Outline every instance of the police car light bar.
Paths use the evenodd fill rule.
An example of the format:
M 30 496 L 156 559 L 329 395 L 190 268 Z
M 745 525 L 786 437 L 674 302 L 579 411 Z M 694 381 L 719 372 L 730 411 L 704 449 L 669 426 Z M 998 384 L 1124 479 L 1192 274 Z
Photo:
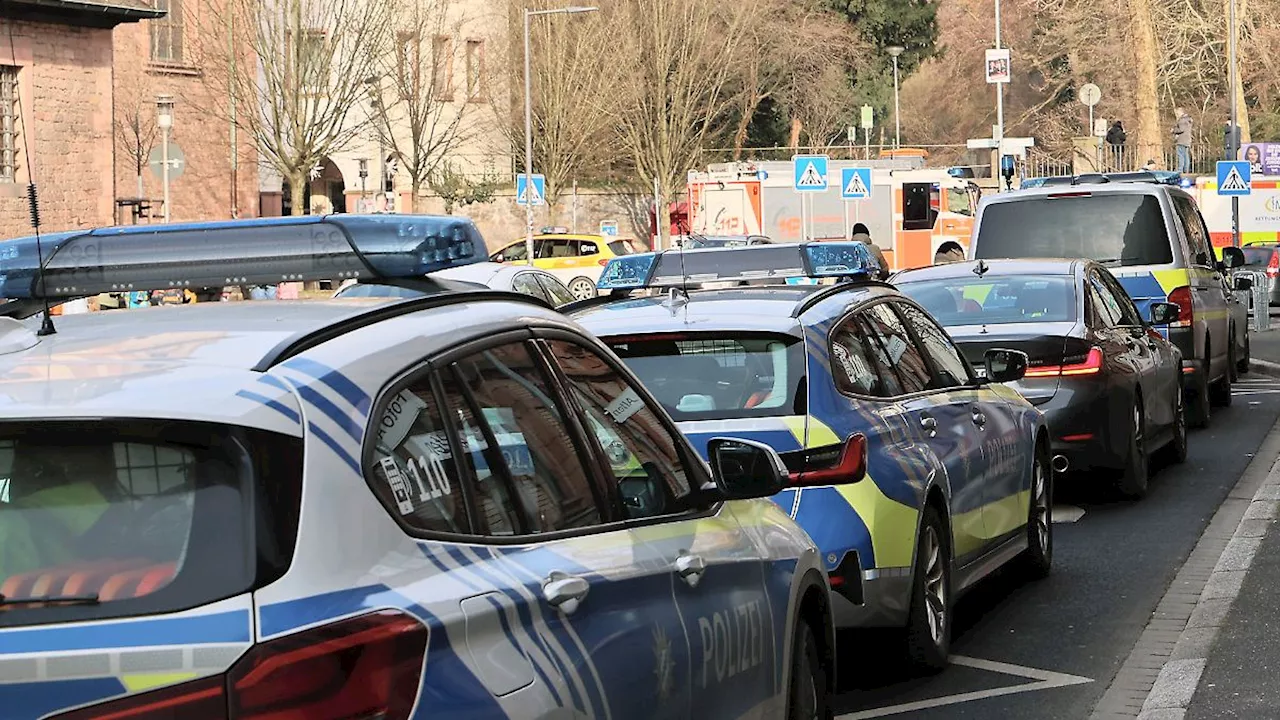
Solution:
M 599 279 L 597 286 L 602 290 L 623 290 L 689 286 L 728 281 L 783 281 L 789 278 L 805 277 L 810 278 L 872 276 L 880 267 L 865 244 L 853 242 L 811 242 L 802 244 L 784 244 L 678 250 L 620 256 L 609 261 Z
M 1181 173 L 1169 171 L 1136 171 L 1116 173 L 1088 173 L 1077 176 L 1058 176 L 1024 179 L 1020 187 L 1024 189 L 1070 185 L 1105 183 L 1143 183 L 1188 186 Z
M 45 263 L 40 274 L 35 236 L 0 242 L 0 298 L 64 300 L 103 293 L 188 288 L 193 289 L 317 280 L 412 278 L 449 267 L 486 261 L 485 243 L 470 219 L 446 216 L 404 215 L 328 215 L 157 225 L 113 227 L 40 236 Z

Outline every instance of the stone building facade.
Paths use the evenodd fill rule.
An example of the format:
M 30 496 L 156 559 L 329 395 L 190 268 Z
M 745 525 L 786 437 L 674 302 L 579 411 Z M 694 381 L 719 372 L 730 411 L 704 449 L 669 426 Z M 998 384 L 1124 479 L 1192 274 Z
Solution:
M 160 14 L 139 0 L 75 1 L 47 3 L 36 0 L 6 0 L 0 19 L 0 237 L 28 236 L 32 231 L 26 196 L 26 185 L 34 179 L 38 189 L 43 230 L 51 232 L 111 224 L 113 215 L 114 183 L 112 141 L 112 29 L 120 24 L 133 24 Z

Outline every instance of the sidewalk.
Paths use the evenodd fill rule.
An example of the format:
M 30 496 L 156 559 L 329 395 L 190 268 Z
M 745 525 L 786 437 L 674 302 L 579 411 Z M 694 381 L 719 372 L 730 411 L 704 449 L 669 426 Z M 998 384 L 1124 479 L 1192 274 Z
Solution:
M 1261 446 L 1258 456 L 1220 509 L 1187 564 L 1204 550 L 1218 557 L 1207 577 L 1202 568 L 1189 568 L 1203 579 L 1201 592 L 1141 708 L 1137 720 L 1215 720 L 1219 718 L 1280 719 L 1280 528 L 1280 425 L 1276 426 Z M 1267 364 L 1266 373 L 1280 376 L 1280 331 L 1256 334 L 1252 346 L 1254 358 Z

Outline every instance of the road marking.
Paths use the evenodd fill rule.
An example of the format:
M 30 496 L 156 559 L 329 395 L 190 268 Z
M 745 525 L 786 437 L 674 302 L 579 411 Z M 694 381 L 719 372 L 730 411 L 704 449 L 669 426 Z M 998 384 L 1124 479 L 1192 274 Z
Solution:
M 861 720 L 876 718 L 1013 694 L 1038 691 L 1094 682 L 1088 678 L 989 660 L 953 655 L 951 659 L 951 664 L 1030 679 L 1036 681 L 1010 686 L 963 693 L 851 713 L 837 716 L 836 720 Z
M 1054 504 L 1052 512 L 1052 520 L 1054 524 L 1063 523 L 1074 523 L 1079 521 L 1085 514 L 1085 510 L 1077 506 L 1062 504 Z

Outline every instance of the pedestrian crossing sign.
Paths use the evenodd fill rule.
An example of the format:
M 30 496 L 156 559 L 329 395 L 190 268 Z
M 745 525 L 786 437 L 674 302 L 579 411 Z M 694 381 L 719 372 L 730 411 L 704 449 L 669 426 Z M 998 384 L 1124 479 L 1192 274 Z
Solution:
M 518 174 L 516 184 L 516 204 L 522 206 L 529 205 L 540 206 L 545 204 L 545 177 L 540 174 L 532 174 L 532 183 L 527 182 L 527 177 L 523 174 Z
M 847 200 L 870 199 L 871 195 L 871 168 L 841 168 L 841 192 L 842 198 Z
M 1247 196 L 1251 194 L 1251 181 L 1252 167 L 1248 161 L 1218 161 L 1217 166 L 1217 195 L 1222 196 Z
M 793 159 L 793 187 L 796 192 L 824 192 L 828 190 L 827 174 L 828 170 L 828 157 L 824 155 L 795 155 Z

